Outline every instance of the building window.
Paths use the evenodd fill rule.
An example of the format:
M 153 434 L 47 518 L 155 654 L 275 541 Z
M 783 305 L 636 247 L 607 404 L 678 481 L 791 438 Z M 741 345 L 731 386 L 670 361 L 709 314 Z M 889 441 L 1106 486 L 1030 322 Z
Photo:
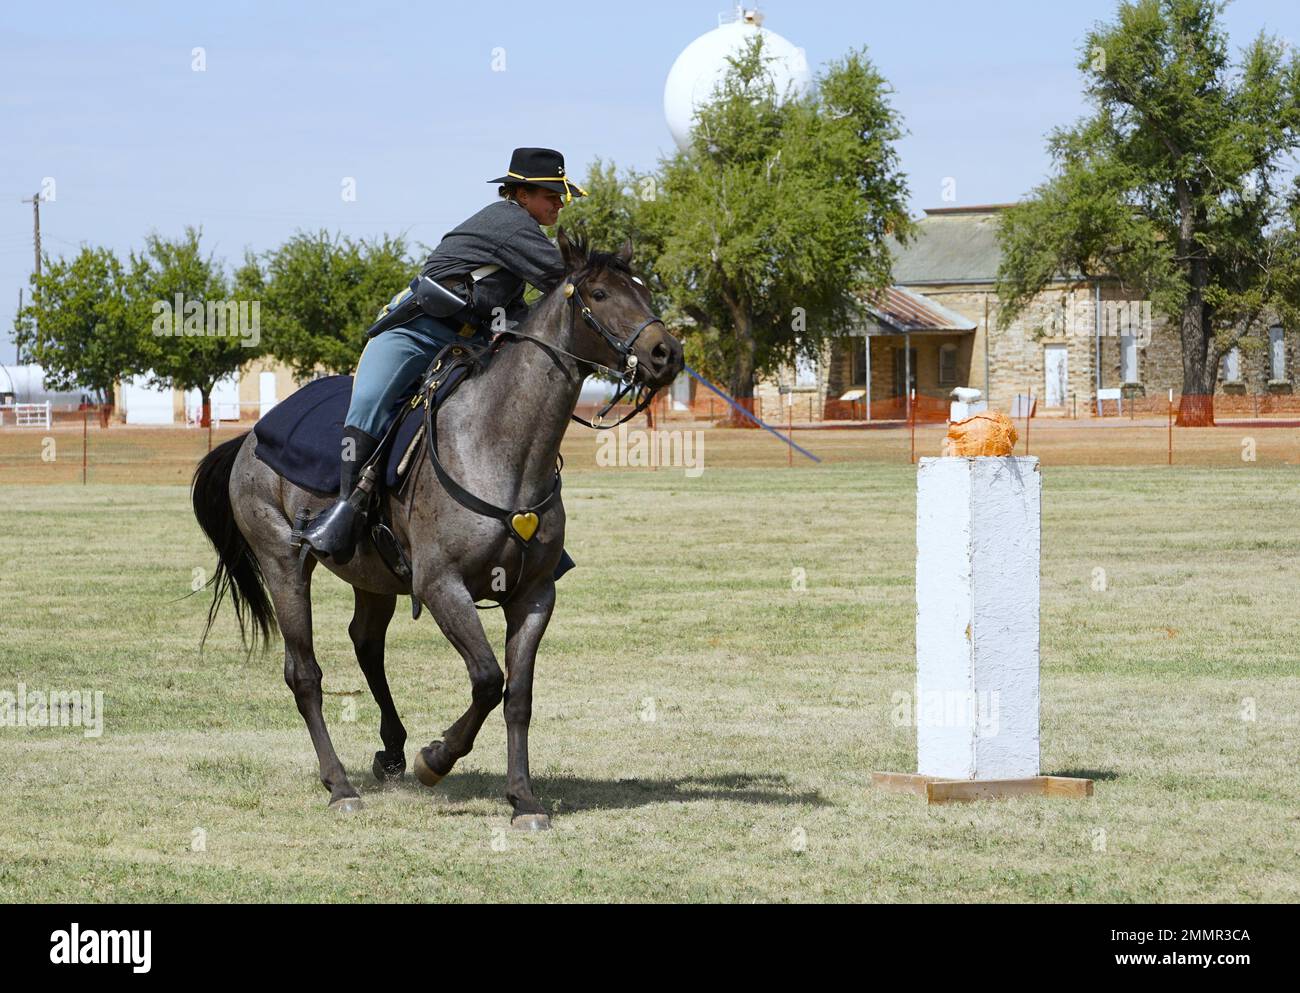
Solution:
M 1227 383 L 1239 383 L 1241 380 L 1241 354 L 1239 348 L 1234 347 L 1224 356 L 1224 381 Z
M 867 361 L 867 349 L 869 345 L 869 339 L 865 335 L 861 339 L 851 338 L 851 364 L 850 375 L 851 381 L 849 385 L 865 385 L 868 366 Z
M 794 390 L 816 390 L 816 361 L 807 357 L 800 352 L 796 352 L 794 359 Z M 801 342 L 796 339 L 794 347 L 800 347 Z
M 1121 383 L 1138 383 L 1138 355 L 1137 336 L 1132 334 L 1121 335 Z
M 1270 379 L 1276 381 L 1284 381 L 1287 377 L 1284 332 L 1282 326 L 1276 326 L 1269 329 Z
M 897 346 L 893 349 L 894 359 L 894 396 L 901 398 L 907 398 L 910 390 L 916 388 L 917 378 L 917 352 L 915 348 L 908 349 L 906 357 L 903 348 Z
M 939 350 L 939 386 L 955 386 L 957 382 L 957 363 L 958 349 L 955 344 L 943 344 Z

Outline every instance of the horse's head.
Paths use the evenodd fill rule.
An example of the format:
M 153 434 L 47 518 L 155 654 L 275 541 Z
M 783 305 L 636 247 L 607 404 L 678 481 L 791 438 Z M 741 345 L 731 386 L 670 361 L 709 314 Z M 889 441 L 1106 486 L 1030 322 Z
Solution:
M 571 242 L 561 227 L 556 241 L 563 257 L 566 275 L 556 292 L 563 294 L 572 310 L 574 325 L 570 344 L 573 354 L 591 363 L 612 368 L 654 389 L 668 385 L 684 368 L 682 346 L 652 310 L 649 290 L 631 269 L 632 245 L 628 240 L 617 253 L 589 252 L 581 239 Z

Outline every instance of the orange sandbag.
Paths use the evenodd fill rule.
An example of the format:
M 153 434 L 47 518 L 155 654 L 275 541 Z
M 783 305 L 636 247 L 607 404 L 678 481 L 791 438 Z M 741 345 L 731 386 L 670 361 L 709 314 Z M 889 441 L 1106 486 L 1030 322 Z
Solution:
M 945 456 L 1006 456 L 1012 453 L 1018 438 L 1016 428 L 1008 416 L 1000 412 L 981 412 L 961 421 L 950 423 L 941 453 Z

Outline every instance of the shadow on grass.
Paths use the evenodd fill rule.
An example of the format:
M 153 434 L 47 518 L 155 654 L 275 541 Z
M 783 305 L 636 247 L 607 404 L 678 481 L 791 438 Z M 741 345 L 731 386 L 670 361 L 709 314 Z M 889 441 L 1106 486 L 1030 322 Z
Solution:
M 564 812 L 609 809 L 630 809 L 659 803 L 719 800 L 739 803 L 778 806 L 802 805 L 831 806 L 816 790 L 799 790 L 784 775 L 740 773 L 720 776 L 686 776 L 661 779 L 593 779 L 571 776 L 533 776 L 533 784 L 544 806 Z M 368 782 L 354 783 L 363 794 L 394 788 L 423 792 L 437 792 L 450 802 L 463 802 L 482 799 L 502 800 L 506 793 L 506 777 L 500 774 L 454 770 L 432 791 L 428 791 L 409 773 L 398 785 L 383 787 L 367 776 Z
M 1104 781 L 1111 781 L 1120 778 L 1120 774 L 1114 771 L 1108 770 L 1080 769 L 1073 769 L 1044 773 L 1047 775 L 1070 778 L 1077 778 Z

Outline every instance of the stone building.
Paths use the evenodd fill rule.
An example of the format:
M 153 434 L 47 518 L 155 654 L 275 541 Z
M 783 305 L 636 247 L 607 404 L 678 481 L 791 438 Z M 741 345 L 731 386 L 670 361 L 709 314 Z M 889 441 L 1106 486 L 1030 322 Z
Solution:
M 1000 256 L 996 233 L 999 213 L 1009 205 L 927 209 L 910 244 L 894 247 L 894 285 L 867 304 L 869 319 L 826 349 L 819 363 L 783 372 L 759 386 L 760 408 L 769 413 L 781 404 L 780 387 L 793 388 L 795 419 L 811 408 L 819 418 L 888 420 L 905 418 L 908 387 L 916 389 L 918 419 L 943 419 L 952 387 L 967 386 L 982 390 L 993 408 L 1010 412 L 1016 395 L 1032 395 L 1037 416 L 1096 416 L 1099 391 L 1106 416 L 1132 410 L 1165 412 L 1171 388 L 1176 405 L 1182 384 L 1181 348 L 1176 328 L 1153 313 L 1149 302 L 1111 280 L 1057 279 L 1039 294 L 1028 308 L 1005 329 L 996 327 L 1000 304 L 995 285 Z M 1295 331 L 1276 326 L 1247 340 L 1223 359 L 1215 406 L 1219 411 L 1300 409 L 1290 401 L 1297 346 Z

